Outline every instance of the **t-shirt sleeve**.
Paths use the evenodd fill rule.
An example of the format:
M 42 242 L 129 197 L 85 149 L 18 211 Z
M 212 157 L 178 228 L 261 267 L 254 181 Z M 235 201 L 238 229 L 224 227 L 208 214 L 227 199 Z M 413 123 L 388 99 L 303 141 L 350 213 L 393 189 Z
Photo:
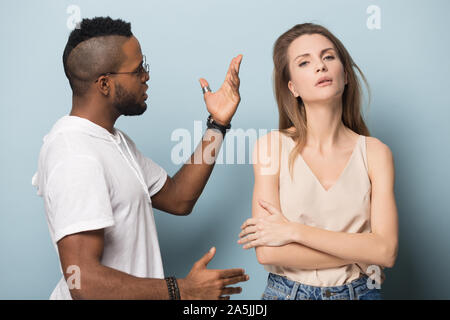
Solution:
M 138 162 L 142 169 L 144 178 L 149 190 L 150 197 L 151 197 L 160 191 L 160 190 L 164 185 L 167 179 L 167 172 L 161 167 L 149 158 L 148 158 L 143 155 L 137 150 L 138 156 Z
M 136 160 L 141 168 L 144 178 L 145 182 L 148 187 L 150 197 L 151 197 L 160 191 L 160 190 L 164 185 L 167 179 L 167 172 L 150 158 L 144 156 L 137 148 L 134 142 L 127 135 L 122 132 L 126 139 L 133 153 L 136 157 Z
M 113 213 L 106 179 L 103 168 L 97 160 L 86 156 L 74 156 L 65 160 L 57 165 L 50 174 L 46 190 L 46 194 L 50 209 L 49 222 L 54 230 L 55 239 L 55 243 L 67 235 L 85 231 L 102 229 L 114 225 Z

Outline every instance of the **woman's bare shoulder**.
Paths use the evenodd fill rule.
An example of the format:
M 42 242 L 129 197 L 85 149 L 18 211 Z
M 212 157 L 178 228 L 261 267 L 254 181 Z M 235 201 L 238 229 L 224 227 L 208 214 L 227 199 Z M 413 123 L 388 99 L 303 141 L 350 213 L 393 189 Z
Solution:
M 366 139 L 366 149 L 369 173 L 370 176 L 374 172 L 379 172 L 377 171 L 388 169 L 389 167 L 393 167 L 393 157 L 391 149 L 384 143 L 379 139 L 375 137 L 371 137 L 367 136 Z
M 391 152 L 389 147 L 384 143 L 382 141 L 375 137 L 366 136 L 366 140 L 367 152 L 371 152 L 373 154 L 386 154 Z
M 257 139 L 255 146 L 260 146 L 269 147 L 273 144 L 277 144 L 280 142 L 283 133 L 279 130 L 273 130 L 268 133 L 264 135 L 263 135 Z
M 281 150 L 282 138 L 282 133 L 278 130 L 274 130 L 260 137 L 256 142 L 253 151 L 253 155 L 252 159 L 254 167 L 268 167 L 275 168 L 277 173 L 278 171 L 280 154 Z

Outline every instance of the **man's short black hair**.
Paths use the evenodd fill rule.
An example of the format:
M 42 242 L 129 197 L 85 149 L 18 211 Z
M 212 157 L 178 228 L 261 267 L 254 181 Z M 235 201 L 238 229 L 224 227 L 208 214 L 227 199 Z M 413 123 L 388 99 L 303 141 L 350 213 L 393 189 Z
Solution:
M 96 17 L 92 19 L 83 19 L 78 27 L 70 33 L 63 55 L 63 60 L 64 70 L 68 79 L 74 95 L 81 96 L 85 94 L 89 87 L 91 81 L 103 73 L 112 72 L 117 71 L 122 62 L 123 56 L 121 46 L 125 40 L 133 35 L 131 31 L 131 24 L 120 19 L 115 20 L 108 17 Z

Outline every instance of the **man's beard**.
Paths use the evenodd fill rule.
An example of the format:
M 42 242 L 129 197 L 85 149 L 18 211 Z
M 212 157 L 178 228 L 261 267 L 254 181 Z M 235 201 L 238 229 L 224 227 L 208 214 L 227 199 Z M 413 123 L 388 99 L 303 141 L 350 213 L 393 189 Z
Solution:
M 119 84 L 115 84 L 116 97 L 115 98 L 113 107 L 122 115 L 128 116 L 141 115 L 146 111 L 147 107 L 146 103 L 137 101 L 136 96 L 130 93 Z

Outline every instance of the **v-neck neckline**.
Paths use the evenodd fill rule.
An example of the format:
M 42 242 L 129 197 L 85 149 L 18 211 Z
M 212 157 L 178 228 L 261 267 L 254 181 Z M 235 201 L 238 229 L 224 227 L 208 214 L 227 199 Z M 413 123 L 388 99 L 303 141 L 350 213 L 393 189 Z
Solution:
M 344 168 L 341 172 L 338 178 L 332 186 L 327 189 L 326 190 L 323 184 L 322 184 L 305 160 L 301 154 L 299 152 L 299 156 L 302 161 L 305 165 L 307 169 L 313 177 L 320 187 L 325 193 L 328 193 L 338 184 L 350 165 L 350 163 L 351 163 L 355 153 L 358 148 L 362 135 L 359 135 L 356 142 L 351 155 L 350 156 Z M 292 138 L 289 139 L 293 142 Z

